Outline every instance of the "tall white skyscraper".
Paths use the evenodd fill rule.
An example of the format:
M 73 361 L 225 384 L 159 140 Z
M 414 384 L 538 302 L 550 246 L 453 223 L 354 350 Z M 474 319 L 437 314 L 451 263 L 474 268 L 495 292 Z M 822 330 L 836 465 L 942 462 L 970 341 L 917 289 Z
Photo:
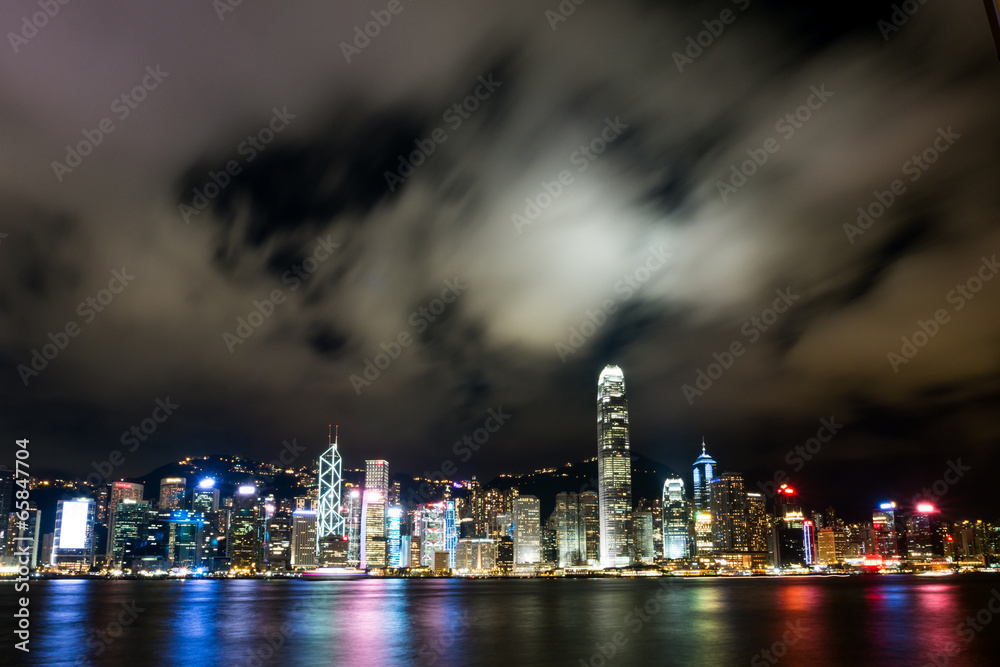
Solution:
M 632 551 L 629 544 L 632 507 L 631 478 L 631 466 L 628 424 L 628 410 L 623 371 L 616 365 L 607 365 L 599 376 L 597 410 L 598 464 L 601 563 L 602 567 L 622 567 L 630 565 Z
M 684 491 L 684 484 L 682 479 L 678 477 L 672 477 L 665 480 L 662 495 L 663 527 L 663 541 L 664 557 L 668 559 L 680 559 L 689 557 L 689 525 L 687 501 Z
M 347 534 L 345 527 L 345 518 L 342 512 L 342 461 L 338 448 L 339 436 L 333 436 L 331 432 L 328 449 L 322 454 L 319 460 L 318 486 L 319 498 L 317 514 L 316 541 L 317 545 L 321 538 L 332 535 L 342 536 Z
M 541 562 L 541 537 L 540 514 L 540 502 L 538 498 L 533 496 L 519 496 L 514 502 L 513 532 L 514 552 L 514 564 L 532 564 Z

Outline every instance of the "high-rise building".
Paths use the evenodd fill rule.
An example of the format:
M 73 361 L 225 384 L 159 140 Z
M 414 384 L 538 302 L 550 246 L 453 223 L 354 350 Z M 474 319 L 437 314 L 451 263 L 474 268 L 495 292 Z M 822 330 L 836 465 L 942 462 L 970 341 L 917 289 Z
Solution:
M 94 501 L 89 498 L 79 498 L 72 500 L 58 500 L 55 527 L 55 538 L 52 550 L 52 565 L 58 568 L 86 573 L 94 564 L 94 531 L 96 507 Z
M 342 484 L 342 461 L 338 446 L 339 436 L 329 438 L 329 446 L 319 458 L 318 473 L 318 507 L 316 532 L 319 538 L 331 535 L 346 535 L 347 533 L 343 511 Z
M 600 519 L 598 493 L 593 491 L 579 493 L 579 504 L 584 536 L 583 557 L 584 563 L 591 566 L 600 565 Z
M 598 471 L 601 559 L 602 567 L 622 567 L 630 564 L 632 550 L 629 544 L 632 507 L 631 457 L 629 439 L 628 407 L 623 372 L 617 365 L 607 365 L 599 375 L 597 404 Z
M 28 510 L 20 510 L 27 513 L 27 520 L 22 523 L 19 512 L 11 512 L 7 516 L 5 537 L 3 547 L 4 554 L 8 557 L 15 557 L 19 566 L 24 564 L 23 557 L 24 550 L 28 555 L 27 566 L 33 571 L 38 565 L 38 560 L 41 543 L 40 525 L 41 513 L 32 503 Z
M 700 511 L 695 514 L 694 521 L 695 543 L 695 555 L 702 556 L 711 554 L 715 551 L 712 514 L 707 511 Z
M 166 520 L 167 528 L 167 559 L 174 568 L 194 568 L 200 564 L 201 531 L 204 524 L 203 516 L 199 513 L 181 509 L 171 510 Z
M 703 438 L 701 454 L 693 464 L 693 503 L 695 513 L 706 512 L 711 512 L 711 497 L 710 486 L 711 480 L 715 478 L 716 462 L 711 456 L 706 453 L 706 445 Z
M 175 477 L 161 479 L 159 492 L 158 507 L 161 510 L 165 510 L 178 509 L 183 507 L 186 490 L 186 479 L 182 477 Z
M 722 553 L 748 552 L 746 494 L 743 477 L 739 474 L 727 472 L 710 481 L 710 501 L 712 512 L 713 527 L 715 532 L 715 550 Z
M 533 496 L 519 496 L 514 503 L 513 532 L 515 565 L 526 564 L 535 564 L 541 562 L 541 539 L 540 506 L 539 499 Z
M 652 564 L 656 556 L 655 546 L 653 513 L 648 511 L 635 512 L 632 520 L 633 536 L 632 541 L 635 561 L 644 564 Z
M 350 565 L 356 567 L 360 565 L 361 539 L 362 491 L 354 487 L 347 495 L 346 511 L 345 512 L 348 541 L 348 561 Z
M 15 477 L 15 472 L 4 467 L 0 468 L 0 520 L 5 524 L 9 514 L 15 511 L 14 497 Z
M 928 561 L 936 555 L 934 545 L 934 534 L 933 515 L 938 511 L 931 503 L 919 503 L 907 519 L 906 526 L 907 550 L 907 558 L 912 561 Z
M 378 491 L 384 499 L 388 500 L 388 493 L 389 489 L 388 478 L 388 462 L 384 460 L 366 460 L 366 467 L 365 488 Z
M 215 478 L 205 478 L 199 481 L 192 495 L 192 511 L 201 513 L 206 518 L 219 510 L 220 491 L 216 486 Z
M 460 573 L 485 575 L 494 573 L 496 569 L 497 552 L 496 543 L 493 539 L 485 538 L 467 538 L 459 540 L 456 552 L 456 561 L 455 570 Z
M 434 553 L 445 551 L 447 529 L 446 520 L 446 506 L 444 502 L 421 504 L 416 511 L 414 523 L 414 534 L 419 535 L 420 557 L 420 566 L 429 568 L 433 567 Z
M 393 506 L 388 508 L 386 515 L 386 531 L 387 563 L 389 568 L 399 568 L 403 567 L 402 561 L 401 540 L 401 534 L 403 515 L 403 509 L 397 506 Z
M 110 542 L 112 547 L 111 562 L 114 566 L 124 569 L 132 569 L 133 561 L 137 555 L 142 543 L 145 539 L 145 529 L 148 515 L 151 508 L 150 503 L 128 498 L 122 500 L 115 509 L 114 528 Z
M 265 569 L 272 572 L 290 570 L 292 544 L 293 516 L 287 507 L 275 507 L 272 511 L 271 506 L 265 505 L 266 512 L 265 533 Z
M 264 526 L 266 518 L 264 506 L 260 499 L 256 488 L 251 485 L 239 486 L 233 501 L 228 542 L 228 549 L 234 571 L 251 574 L 263 571 L 264 557 Z
M 385 513 L 386 505 L 386 499 L 381 490 L 366 488 L 363 495 L 362 512 L 362 531 L 360 565 L 361 569 L 376 568 L 383 568 L 386 564 Z
M 294 510 L 292 514 L 291 565 L 292 569 L 307 569 L 315 567 L 317 563 L 317 536 L 318 514 L 316 510 Z
M 765 496 L 758 492 L 749 492 L 746 494 L 748 547 L 751 553 L 762 554 L 768 552 L 768 536 L 770 532 L 770 521 L 767 513 Z
M 559 567 L 575 566 L 586 563 L 585 532 L 583 517 L 580 511 L 580 506 L 578 493 L 557 493 L 555 510 L 556 520 L 556 539 L 558 547 L 557 563 Z
M 835 528 L 830 526 L 826 526 L 818 531 L 817 544 L 817 563 L 824 565 L 832 565 L 840 562 L 837 551 Z
M 677 477 L 670 477 L 665 480 L 662 493 L 663 531 L 664 559 L 681 559 L 690 557 L 689 523 L 687 500 L 685 496 L 683 479 Z
M 111 483 L 108 499 L 108 506 L 105 511 L 107 519 L 108 535 L 106 557 L 117 564 L 121 562 L 114 559 L 113 550 L 113 545 L 115 529 L 116 513 L 120 504 L 126 501 L 135 502 L 142 502 L 144 494 L 144 485 L 140 484 L 121 481 Z
M 873 525 L 876 536 L 876 547 L 877 553 L 886 556 L 894 556 L 898 554 L 898 545 L 895 514 L 896 502 L 886 502 L 880 504 L 879 509 L 873 511 Z
M 384 460 L 366 460 L 365 490 L 362 496 L 361 543 L 360 568 L 382 568 L 386 566 L 386 545 L 385 524 L 388 495 L 388 462 Z

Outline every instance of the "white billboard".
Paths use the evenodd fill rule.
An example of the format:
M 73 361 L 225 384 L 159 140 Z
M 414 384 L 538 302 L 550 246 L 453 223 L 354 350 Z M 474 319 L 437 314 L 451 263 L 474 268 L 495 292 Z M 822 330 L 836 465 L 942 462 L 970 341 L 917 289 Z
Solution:
M 62 515 L 58 540 L 58 546 L 59 550 L 74 549 L 84 549 L 86 546 L 87 524 L 90 500 L 79 500 L 77 501 L 64 501 L 62 505 Z

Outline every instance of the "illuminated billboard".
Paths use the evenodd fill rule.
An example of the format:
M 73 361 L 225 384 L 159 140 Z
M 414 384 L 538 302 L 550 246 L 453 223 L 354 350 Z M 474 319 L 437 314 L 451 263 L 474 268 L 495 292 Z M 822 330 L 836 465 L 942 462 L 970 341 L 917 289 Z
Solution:
M 58 539 L 58 546 L 59 550 L 84 549 L 87 545 L 87 529 L 90 500 L 77 500 L 73 501 L 62 501 L 62 514 Z

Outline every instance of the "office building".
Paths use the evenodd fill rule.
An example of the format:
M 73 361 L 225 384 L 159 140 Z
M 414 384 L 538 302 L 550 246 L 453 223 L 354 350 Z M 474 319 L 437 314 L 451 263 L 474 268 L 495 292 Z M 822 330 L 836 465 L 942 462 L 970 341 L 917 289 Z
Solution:
M 693 508 L 696 514 L 703 512 L 711 513 L 711 497 L 710 482 L 715 478 L 716 462 L 706 451 L 706 445 L 703 438 L 701 454 L 692 465 L 693 488 Z
M 896 502 L 886 502 L 880 504 L 879 509 L 873 511 L 873 527 L 875 532 L 876 548 L 877 553 L 887 557 L 896 556 L 898 552 L 898 543 L 896 525 Z
M 601 561 L 602 567 L 624 567 L 630 564 L 632 550 L 629 543 L 632 506 L 631 457 L 629 439 L 628 407 L 623 372 L 617 365 L 607 365 L 599 375 L 597 405 L 598 471 Z
M 559 567 L 576 566 L 586 563 L 585 525 L 580 509 L 579 496 L 575 493 L 559 493 L 556 497 L 555 513 L 557 553 L 556 562 Z
M 144 497 L 144 485 L 140 484 L 121 481 L 115 481 L 110 486 L 105 513 L 108 530 L 107 548 L 104 554 L 108 560 L 120 564 L 120 561 L 115 560 L 113 552 L 116 516 L 118 507 L 124 502 L 142 502 Z
M 316 531 L 319 538 L 331 535 L 347 535 L 346 522 L 342 507 L 344 504 L 342 496 L 342 459 L 339 453 L 339 436 L 329 438 L 328 447 L 319 458 L 318 475 L 318 506 Z
M 317 553 L 318 549 L 317 536 L 318 513 L 314 510 L 302 510 L 293 510 L 292 518 L 291 553 L 290 564 L 292 569 L 309 569 L 317 566 Z M 331 536 L 342 542 L 342 536 Z
M 239 487 L 233 500 L 228 541 L 228 550 L 232 565 L 232 570 L 239 573 L 252 574 L 263 571 L 264 559 L 264 526 L 266 518 L 264 507 L 254 486 L 244 485 Z
M 201 513 L 204 517 L 208 517 L 213 514 L 219 511 L 220 492 L 213 478 L 206 478 L 199 481 L 192 495 L 192 511 Z
M 179 509 L 183 507 L 186 490 L 186 481 L 184 477 L 161 478 L 159 494 L 158 509 L 165 510 Z
M 393 506 L 388 508 L 386 515 L 386 536 L 387 564 L 389 568 L 402 568 L 401 533 L 403 517 L 403 509 L 397 506 Z
M 589 491 L 579 493 L 579 502 L 581 519 L 583 527 L 583 561 L 585 565 L 596 566 L 600 564 L 600 527 L 599 496 L 597 492 Z
M 688 558 L 690 554 L 690 547 L 688 503 L 685 494 L 683 479 L 677 477 L 670 477 L 665 480 L 662 493 L 663 533 L 663 558 L 674 560 Z
M 133 562 L 146 538 L 146 526 L 148 515 L 151 509 L 150 503 L 128 498 L 121 501 L 114 510 L 114 528 L 110 542 L 112 549 L 110 563 L 113 567 L 124 569 L 131 569 Z
M 515 565 L 528 564 L 536 564 L 541 562 L 541 537 L 540 504 L 539 499 L 533 496 L 519 496 L 514 504 L 513 531 Z
M 726 472 L 709 482 L 710 500 L 714 532 L 715 550 L 720 553 L 748 552 L 746 493 L 743 477 L 737 473 Z
M 473 575 L 490 575 L 496 571 L 496 542 L 489 538 L 465 538 L 459 540 L 457 545 L 455 570 L 460 574 Z
M 632 541 L 635 561 L 644 564 L 652 564 L 656 558 L 653 513 L 648 511 L 634 512 L 632 523 L 633 533 Z
M 94 534 L 96 506 L 93 500 L 88 498 L 79 498 L 72 500 L 58 500 L 57 506 L 54 543 L 53 543 L 51 564 L 59 569 L 86 573 L 94 564 Z

